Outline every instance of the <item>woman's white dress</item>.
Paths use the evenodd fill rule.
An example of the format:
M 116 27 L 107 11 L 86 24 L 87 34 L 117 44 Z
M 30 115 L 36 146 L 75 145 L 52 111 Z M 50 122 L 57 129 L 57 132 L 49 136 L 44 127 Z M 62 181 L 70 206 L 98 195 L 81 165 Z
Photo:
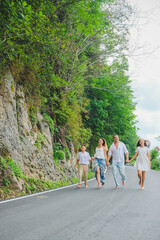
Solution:
M 145 171 L 149 171 L 150 170 L 149 159 L 148 160 L 147 154 L 149 151 L 150 150 L 146 147 L 143 147 L 143 148 L 139 146 L 140 147 L 137 147 L 136 151 L 138 154 L 137 159 L 134 166 L 138 169 L 137 170 Z

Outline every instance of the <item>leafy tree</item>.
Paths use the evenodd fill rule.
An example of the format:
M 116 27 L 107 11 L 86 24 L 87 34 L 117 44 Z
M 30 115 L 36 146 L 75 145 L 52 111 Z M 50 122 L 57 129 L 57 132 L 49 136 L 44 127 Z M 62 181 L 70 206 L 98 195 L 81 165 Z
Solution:
M 127 50 L 128 30 L 127 22 L 133 11 L 125 0 L 116 1 L 112 0 L 50 0 L 46 1 L 42 0 L 6 0 L 0 2 L 0 56 L 2 60 L 0 67 L 1 73 L 9 68 L 17 84 L 23 86 L 29 108 L 30 115 L 35 120 L 36 112 L 41 111 L 47 117 L 53 136 L 53 141 L 63 143 L 72 141 L 76 148 L 82 143 L 90 143 L 91 149 L 95 146 L 98 137 L 103 136 L 111 143 L 113 134 L 118 134 L 123 137 L 124 141 L 128 142 L 130 149 L 136 138 L 135 123 L 135 117 L 133 113 L 135 106 L 129 78 L 125 73 L 128 67 L 127 60 L 125 56 Z

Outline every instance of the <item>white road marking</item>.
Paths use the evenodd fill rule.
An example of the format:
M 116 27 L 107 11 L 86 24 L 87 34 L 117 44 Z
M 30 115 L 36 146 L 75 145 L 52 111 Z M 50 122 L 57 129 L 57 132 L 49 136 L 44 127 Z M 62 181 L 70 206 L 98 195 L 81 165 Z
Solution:
M 18 197 L 11 199 L 4 200 L 0 201 L 0 205 L 1 204 L 5 203 L 19 200 L 32 197 L 35 196 L 37 196 L 47 193 L 61 190 L 72 187 L 78 185 L 76 184 L 78 183 L 69 185 L 54 189 L 44 191 L 32 194 L 19 197 Z M 88 182 L 95 180 L 95 178 L 91 178 L 93 179 L 88 180 Z M 105 172 L 106 174 L 107 168 L 106 166 Z M 84 183 L 84 182 L 85 181 L 81 182 Z
M 61 190 L 72 187 L 78 185 L 76 184 L 78 183 L 69 185 L 54 189 L 48 190 L 41 192 L 36 193 L 28 195 L 15 198 L 11 199 L 4 200 L 0 201 L 0 204 L 6 203 L 14 201 L 21 200 L 27 198 L 29 198 L 35 196 L 41 195 L 47 193 Z M 88 182 L 95 180 L 95 178 L 91 178 L 93 179 L 88 180 Z M 83 181 L 82 183 L 84 183 Z

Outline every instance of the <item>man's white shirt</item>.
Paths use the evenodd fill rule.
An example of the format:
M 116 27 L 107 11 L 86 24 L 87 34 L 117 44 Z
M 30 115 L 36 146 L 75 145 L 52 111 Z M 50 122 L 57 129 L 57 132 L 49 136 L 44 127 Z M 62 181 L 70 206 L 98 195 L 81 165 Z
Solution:
M 119 162 L 124 162 L 124 154 L 128 153 L 128 151 L 124 143 L 119 141 L 118 147 L 117 149 L 113 141 L 112 145 L 110 147 L 108 154 L 110 156 L 112 156 L 112 161 Z

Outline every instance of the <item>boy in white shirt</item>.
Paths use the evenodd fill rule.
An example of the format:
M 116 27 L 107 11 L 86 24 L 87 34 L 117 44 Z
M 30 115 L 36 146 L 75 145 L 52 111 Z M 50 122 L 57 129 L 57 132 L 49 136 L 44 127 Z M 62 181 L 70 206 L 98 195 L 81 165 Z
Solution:
M 75 167 L 76 169 L 79 162 L 79 169 L 78 173 L 79 179 L 79 183 L 77 187 L 77 188 L 81 188 L 82 178 L 83 173 L 84 171 L 85 184 L 85 188 L 88 188 L 87 184 L 87 180 L 88 168 L 89 161 L 91 161 L 95 158 L 91 158 L 88 152 L 86 152 L 86 148 L 85 145 L 82 145 L 81 148 L 81 152 L 79 152 L 77 156 L 78 160 L 76 162 Z

